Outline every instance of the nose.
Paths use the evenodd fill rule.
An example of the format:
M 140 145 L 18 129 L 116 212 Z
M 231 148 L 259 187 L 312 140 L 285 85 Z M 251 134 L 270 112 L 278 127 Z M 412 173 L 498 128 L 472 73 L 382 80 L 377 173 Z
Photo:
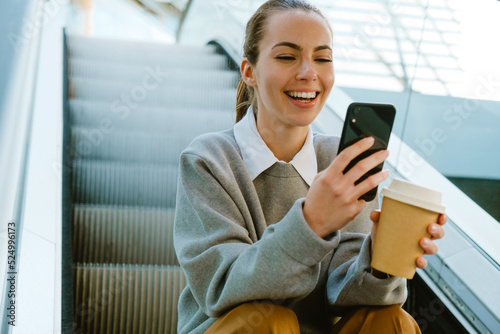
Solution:
M 312 61 L 308 59 L 303 59 L 300 64 L 300 66 L 297 74 L 297 78 L 298 80 L 302 80 L 313 81 L 317 79 L 317 73 L 314 67 L 314 65 Z

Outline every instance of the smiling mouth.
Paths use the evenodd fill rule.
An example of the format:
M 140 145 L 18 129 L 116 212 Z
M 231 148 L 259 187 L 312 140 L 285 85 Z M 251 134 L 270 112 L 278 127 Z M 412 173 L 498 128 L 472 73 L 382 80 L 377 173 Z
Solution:
M 291 98 L 295 100 L 303 103 L 307 103 L 311 102 L 316 99 L 316 98 L 319 94 L 319 92 L 304 92 L 290 91 L 286 91 L 285 94 Z

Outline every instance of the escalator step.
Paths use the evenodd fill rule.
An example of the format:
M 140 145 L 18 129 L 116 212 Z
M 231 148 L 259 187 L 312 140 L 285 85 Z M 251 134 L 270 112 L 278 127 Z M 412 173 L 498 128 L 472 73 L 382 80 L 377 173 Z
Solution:
M 149 106 L 139 105 L 135 108 L 131 108 L 123 103 L 116 104 L 78 99 L 69 100 L 70 123 L 77 126 L 96 128 L 100 134 L 96 134 L 96 140 L 115 129 L 120 129 L 128 131 L 144 131 L 160 133 L 183 134 L 190 136 L 204 132 L 224 130 L 233 126 L 235 121 L 234 102 L 230 108 L 209 109 L 205 107 L 195 108 L 187 108 L 181 105 L 175 106 Z
M 179 266 L 151 266 L 96 264 L 78 264 L 74 267 L 75 287 L 75 321 L 80 333 L 115 333 L 119 334 L 152 333 L 161 333 L 172 334 L 176 333 L 177 315 L 177 301 L 180 293 L 186 284 L 185 278 Z
M 132 40 L 101 37 L 88 37 L 77 34 L 67 34 L 68 44 L 68 49 L 76 49 L 80 47 L 85 50 L 94 49 L 104 49 L 108 48 L 115 49 L 122 51 L 141 50 L 152 52 L 167 49 L 167 52 L 171 53 L 176 52 L 183 53 L 187 53 L 195 51 L 199 51 L 205 53 L 212 53 L 216 50 L 213 45 L 199 46 L 182 45 L 159 41 L 152 41 Z
M 173 208 L 175 204 L 176 191 L 178 172 L 178 165 L 167 165 L 123 162 L 113 162 L 93 160 L 83 160 L 79 159 L 72 162 L 72 203 L 117 205 L 150 206 L 168 208 Z
M 214 46 L 187 46 L 172 44 L 140 42 L 95 38 L 87 38 L 79 36 L 68 36 L 69 59 L 82 58 L 89 60 L 96 60 L 109 61 L 113 63 L 153 64 L 166 63 L 170 63 L 174 61 L 183 59 L 192 61 L 191 65 L 196 66 L 196 62 L 200 61 L 204 63 L 203 59 L 213 60 L 218 58 L 223 66 L 220 68 L 225 68 L 227 63 L 226 57 L 215 53 L 216 49 Z
M 155 63 L 147 64 L 129 64 L 101 61 L 95 61 L 80 59 L 73 59 L 69 61 L 68 71 L 71 78 L 82 78 L 99 79 L 107 82 L 105 84 L 113 84 L 113 81 L 127 82 L 135 85 L 140 84 L 153 86 L 162 85 L 199 85 L 200 87 L 227 88 L 236 88 L 240 76 L 237 72 L 221 69 L 217 58 L 213 64 L 206 58 L 201 62 L 197 62 L 194 64 L 182 64 L 182 61 L 187 62 L 188 60 L 180 57 L 179 61 L 173 61 L 166 63 L 159 64 Z
M 129 51 L 121 53 L 117 52 L 107 52 L 104 50 L 93 50 L 91 54 L 75 53 L 79 51 L 70 51 L 70 55 L 69 59 L 74 60 L 78 60 L 82 59 L 88 61 L 106 62 L 116 64 L 138 66 L 144 67 L 149 66 L 155 67 L 160 66 L 170 68 L 174 67 L 181 68 L 203 70 L 207 69 L 216 70 L 226 70 L 228 67 L 228 61 L 225 56 L 218 54 L 206 54 L 194 53 L 190 55 L 175 54 L 171 54 L 167 52 L 160 52 L 145 54 L 141 52 L 131 52 Z
M 156 208 L 92 205 L 73 205 L 73 263 L 114 263 L 139 264 L 178 265 L 173 245 L 173 228 L 174 210 Z
M 159 86 L 154 89 L 149 89 L 141 85 L 137 85 L 121 83 L 117 83 L 110 85 L 99 80 L 83 79 L 75 78 L 70 81 L 69 90 L 70 97 L 80 99 L 96 101 L 109 103 L 117 109 L 121 106 L 134 109 L 140 106 L 154 106 L 173 107 L 194 108 L 217 109 L 232 109 L 235 103 L 236 89 L 230 88 L 221 89 L 192 87 L 187 86 L 183 87 L 176 86 L 168 87 Z
M 72 127 L 71 132 L 71 153 L 72 159 L 102 160 L 111 161 L 120 161 L 169 164 L 178 164 L 180 154 L 188 145 L 195 136 L 186 137 L 186 133 L 181 134 L 175 133 L 168 133 L 132 132 L 119 130 L 115 130 L 108 133 L 103 133 L 94 128 Z

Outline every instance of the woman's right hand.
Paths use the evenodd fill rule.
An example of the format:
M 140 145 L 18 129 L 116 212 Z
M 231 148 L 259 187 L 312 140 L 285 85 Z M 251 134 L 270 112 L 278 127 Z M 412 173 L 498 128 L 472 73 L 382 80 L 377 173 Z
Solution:
M 366 202 L 358 199 L 365 193 L 377 186 L 389 176 L 389 171 L 381 171 L 369 177 L 359 184 L 354 184 L 359 178 L 385 160 L 389 154 L 387 150 L 379 151 L 360 161 L 345 174 L 343 172 L 352 159 L 368 149 L 373 145 L 374 141 L 373 137 L 368 137 L 344 149 L 325 170 L 317 174 L 307 194 L 303 207 L 303 214 L 308 224 L 317 235 L 323 238 L 343 227 L 357 216 L 366 207 Z

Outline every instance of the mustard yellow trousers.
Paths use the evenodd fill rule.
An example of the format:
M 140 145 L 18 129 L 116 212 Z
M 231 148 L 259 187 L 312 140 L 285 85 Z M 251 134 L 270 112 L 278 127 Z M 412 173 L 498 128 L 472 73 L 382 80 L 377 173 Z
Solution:
M 278 305 L 264 303 L 253 302 L 240 305 L 217 319 L 215 323 L 204 333 L 207 334 L 300 334 L 299 324 L 296 316 L 294 312 L 288 308 Z M 399 305 L 392 305 L 390 306 L 380 306 L 360 307 L 343 317 L 334 326 L 331 334 L 381 334 L 402 333 L 406 334 L 421 333 L 416 321 L 405 311 Z

